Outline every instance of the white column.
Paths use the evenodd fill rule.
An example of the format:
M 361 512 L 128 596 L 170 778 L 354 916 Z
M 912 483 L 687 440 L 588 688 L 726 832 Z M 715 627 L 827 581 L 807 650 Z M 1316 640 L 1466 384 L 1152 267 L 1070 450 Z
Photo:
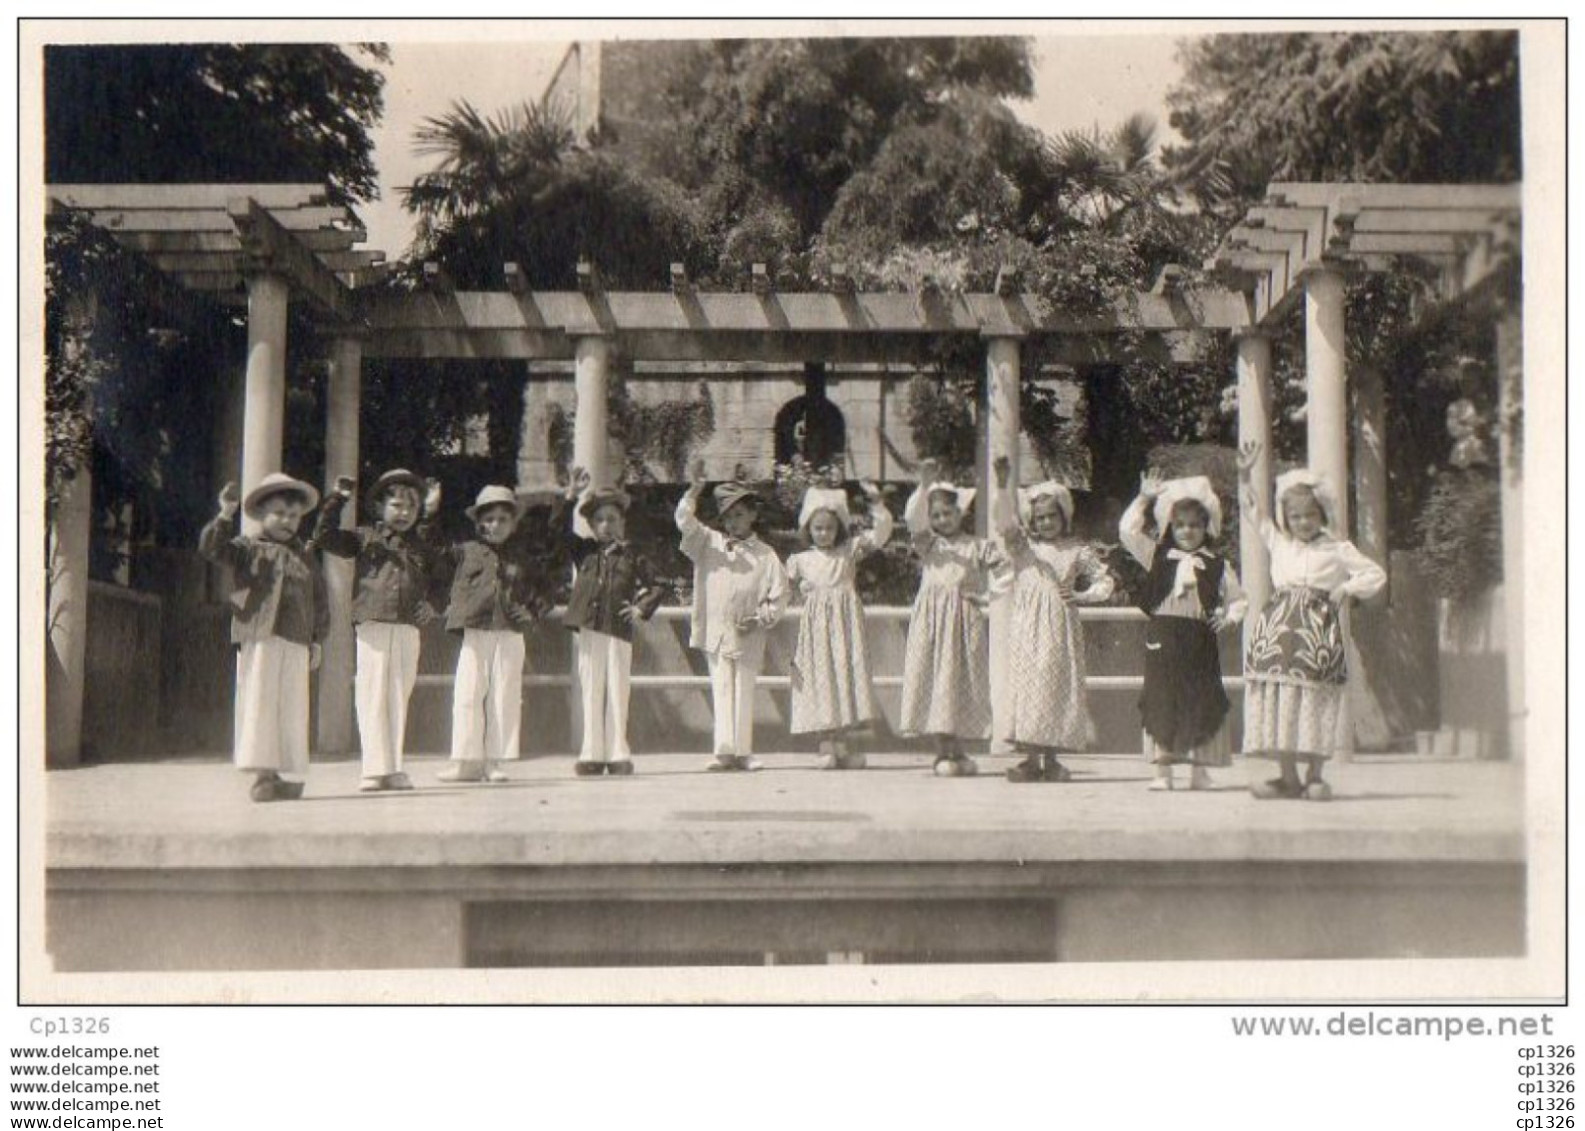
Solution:
M 71 766 L 80 762 L 85 681 L 89 549 L 92 523 L 92 480 L 90 468 L 84 465 L 63 487 L 47 538 L 48 638 L 50 654 L 46 680 L 46 763 L 50 766 Z
M 1238 406 L 1238 439 L 1240 446 L 1252 442 L 1259 445 L 1259 453 L 1251 474 L 1251 481 L 1264 512 L 1271 514 L 1273 483 L 1271 471 L 1272 459 L 1271 393 L 1272 349 L 1270 336 L 1261 331 L 1253 330 L 1239 334 L 1236 340 L 1236 375 Z M 1269 598 L 1271 589 L 1269 553 L 1253 517 L 1241 509 L 1240 536 L 1240 575 L 1251 606 L 1244 627 L 1246 634 L 1251 630 L 1256 616 Z
M 1324 267 L 1307 270 L 1303 276 L 1305 291 L 1305 333 L 1307 389 L 1307 466 L 1329 478 L 1337 496 L 1338 516 L 1329 516 L 1339 536 L 1348 537 L 1348 451 L 1346 357 L 1344 310 L 1344 277 L 1339 270 Z
M 985 416 L 977 507 L 983 527 L 992 538 L 998 537 L 991 523 L 993 497 L 997 489 L 994 468 L 997 459 L 1004 456 L 1011 462 L 1010 489 L 1015 489 L 1019 483 L 1020 392 L 1020 340 L 1012 337 L 995 337 L 987 342 Z M 993 712 L 992 752 L 1004 752 L 1008 746 L 996 737 L 1004 732 L 1000 723 L 1006 709 L 1007 661 L 1011 612 L 1010 599 L 1004 598 L 993 601 L 989 613 L 990 656 L 989 665 Z
M 1519 306 L 1504 312 L 1497 324 L 1498 432 L 1499 446 L 1504 618 L 1508 704 L 1508 754 L 1516 760 L 1524 758 L 1526 745 L 1524 552 L 1522 435 L 1518 434 L 1523 403 L 1523 326 Z
M 245 495 L 269 472 L 279 471 L 283 453 L 288 285 L 283 277 L 265 272 L 248 276 L 248 348 L 246 366 L 241 491 Z M 244 529 L 253 533 L 256 524 L 245 518 Z
M 321 752 L 342 753 L 353 748 L 353 715 L 355 648 L 351 619 L 354 562 L 325 553 L 322 564 L 328 595 L 330 625 L 319 670 L 318 747 Z M 326 402 L 325 486 L 329 487 L 340 475 L 358 479 L 362 341 L 355 335 L 336 337 L 330 352 Z M 358 491 L 342 510 L 342 528 L 354 527 L 364 485 L 360 483 Z
M 611 343 L 605 338 L 591 336 L 578 338 L 575 344 L 575 370 L 574 377 L 576 402 L 574 424 L 573 463 L 587 470 L 596 486 L 608 486 L 612 484 L 608 458 L 607 392 L 611 353 Z

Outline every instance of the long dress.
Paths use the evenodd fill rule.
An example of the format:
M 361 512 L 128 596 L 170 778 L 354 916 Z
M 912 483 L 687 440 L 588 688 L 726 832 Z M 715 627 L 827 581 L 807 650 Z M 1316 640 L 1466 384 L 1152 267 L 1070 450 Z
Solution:
M 1274 758 L 1285 755 L 1321 761 L 1351 749 L 1353 736 L 1346 698 L 1347 670 L 1342 622 L 1330 592 L 1341 585 L 1344 595 L 1366 600 L 1386 585 L 1386 572 L 1349 542 L 1323 534 L 1306 543 L 1280 532 L 1266 519 L 1259 530 L 1269 550 L 1274 593 L 1254 624 L 1245 652 L 1245 751 L 1248 756 Z
M 1186 763 L 1209 767 L 1224 767 L 1232 763 L 1228 701 L 1221 682 L 1220 650 L 1215 633 L 1208 624 L 1198 584 L 1181 593 L 1172 591 L 1147 611 L 1150 617 L 1145 640 L 1144 687 L 1140 702 L 1145 760 L 1152 763 Z M 1145 513 L 1150 501 L 1142 496 L 1123 514 L 1119 532 L 1122 545 L 1149 572 L 1164 548 L 1145 533 Z M 1241 622 L 1247 611 L 1247 601 L 1231 563 L 1222 561 L 1216 601 L 1229 624 Z M 1208 567 L 1214 559 L 1207 550 L 1202 556 Z
M 1004 557 L 991 541 L 961 534 L 946 539 L 931 532 L 923 492 L 916 491 L 904 511 L 914 548 L 922 563 L 922 576 L 908 628 L 899 732 L 908 735 L 948 735 L 963 739 L 989 739 L 992 719 L 987 616 L 965 597 L 965 592 L 988 596 L 998 587 L 1006 588 L 1007 573 Z
M 892 533 L 892 519 L 883 506 L 875 505 L 875 529 L 855 535 L 842 544 L 829 549 L 812 548 L 792 555 L 786 565 L 789 582 L 804 594 L 804 604 L 792 666 L 791 733 L 798 734 L 850 730 L 872 722 L 879 715 L 872 688 L 863 609 L 855 587 L 856 566 L 866 554 L 884 545 Z
M 1080 542 L 1034 542 L 1017 533 L 1007 537 L 1013 577 L 1006 701 L 998 737 L 1019 745 L 1068 750 L 1082 749 L 1092 741 L 1093 728 L 1086 705 L 1084 629 L 1076 609 L 1060 593 L 1064 585 L 1085 603 L 1098 603 L 1110 598 L 1115 582 L 1091 547 Z

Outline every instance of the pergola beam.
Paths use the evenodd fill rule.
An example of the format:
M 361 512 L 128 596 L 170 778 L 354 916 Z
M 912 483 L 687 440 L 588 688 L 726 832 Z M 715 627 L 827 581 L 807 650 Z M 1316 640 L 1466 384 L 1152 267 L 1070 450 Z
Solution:
M 227 210 L 194 208 L 178 210 L 138 210 L 130 209 L 92 210 L 95 224 L 113 232 L 196 232 L 230 230 Z M 336 207 L 314 207 L 272 210 L 259 205 L 260 210 L 266 212 L 284 230 L 292 232 L 314 231 L 328 227 L 354 234 L 358 240 L 366 239 L 366 230 L 347 209 Z M 244 195 L 232 199 L 252 199 Z
M 241 198 L 227 204 L 226 214 L 235 228 L 243 246 L 257 268 L 278 273 L 288 279 L 306 297 L 338 321 L 347 322 L 354 316 L 349 289 L 281 224 L 272 213 L 251 199 Z
M 53 184 L 48 187 L 48 196 L 69 207 L 92 210 L 162 210 L 225 209 L 231 200 L 247 196 L 267 209 L 295 209 L 328 203 L 328 189 L 323 184 Z

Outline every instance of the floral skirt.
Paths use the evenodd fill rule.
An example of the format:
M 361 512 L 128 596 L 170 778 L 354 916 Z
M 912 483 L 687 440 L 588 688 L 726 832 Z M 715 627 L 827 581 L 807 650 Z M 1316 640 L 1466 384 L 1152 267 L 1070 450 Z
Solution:
M 863 609 L 852 586 L 814 590 L 807 599 L 801 620 L 791 675 L 791 733 L 800 734 L 848 730 L 870 723 L 877 715 L 871 684 L 870 667 L 863 622 Z
M 907 638 L 899 731 L 906 735 L 950 735 L 965 739 L 990 738 L 992 715 L 989 679 L 988 620 L 956 587 L 923 585 L 914 604 Z
M 1352 744 L 1352 724 L 1347 707 L 1345 644 L 1337 607 L 1323 591 L 1301 587 L 1286 587 L 1275 593 L 1254 626 L 1245 655 L 1245 755 L 1252 757 L 1296 756 L 1320 760 L 1348 751 Z

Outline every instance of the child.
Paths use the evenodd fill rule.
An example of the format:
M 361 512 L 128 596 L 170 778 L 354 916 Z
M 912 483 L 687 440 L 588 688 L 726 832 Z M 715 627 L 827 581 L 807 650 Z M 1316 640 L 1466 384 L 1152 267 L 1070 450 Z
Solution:
M 260 524 L 258 536 L 238 536 L 236 519 L 239 497 L 236 483 L 226 483 L 219 497 L 219 515 L 201 532 L 200 551 L 207 558 L 233 572 L 231 640 L 238 646 L 234 757 L 237 767 L 256 776 L 249 795 L 257 803 L 301 798 L 309 762 L 309 673 L 320 664 L 320 643 L 328 626 L 328 611 L 319 564 L 296 535 L 303 515 L 318 503 L 318 491 L 306 483 L 278 472 L 265 476 L 241 504 L 246 515 Z
M 522 632 L 550 606 L 543 594 L 544 570 L 515 532 L 522 515 L 521 504 L 510 487 L 490 485 L 465 512 L 476 525 L 477 536 L 438 554 L 438 565 L 452 575 L 446 622 L 447 631 L 462 633 L 454 690 L 451 766 L 437 776 L 444 782 L 502 782 L 508 780 L 498 763 L 520 757 L 521 695 L 525 647 Z
M 1260 447 L 1251 442 L 1240 449 L 1239 468 L 1245 506 L 1256 521 L 1270 554 L 1273 595 L 1254 624 L 1245 653 L 1245 750 L 1251 756 L 1277 759 L 1281 776 L 1251 788 L 1256 798 L 1330 799 L 1332 790 L 1322 779 L 1322 762 L 1352 746 L 1352 725 L 1347 711 L 1345 641 L 1339 612 L 1349 598 L 1368 599 L 1385 586 L 1386 573 L 1348 541 L 1337 537 L 1332 526 L 1338 511 L 1326 479 L 1304 468 L 1282 474 L 1275 482 L 1275 526 L 1263 512 L 1249 477 Z M 1301 758 L 1306 764 L 1306 778 L 1301 784 L 1296 765 Z
M 563 625 L 576 634 L 578 675 L 582 701 L 582 748 L 574 770 L 579 776 L 630 775 L 634 770 L 626 733 L 635 624 L 651 617 L 668 589 L 655 582 L 647 564 L 624 538 L 629 497 L 619 489 L 593 489 L 590 475 L 583 468 L 574 468 L 564 501 L 552 520 L 574 561 L 576 574 Z M 564 514 L 565 506 L 583 496 L 569 524 Z M 580 519 L 593 536 L 580 533 Z
M 977 772 L 977 763 L 963 751 L 962 740 L 989 738 L 992 717 L 988 662 L 987 609 L 992 589 L 1004 590 L 1008 579 L 1004 558 L 991 542 L 962 532 L 964 512 L 972 503 L 976 492 L 942 479 L 935 460 L 922 463 L 920 483 L 905 505 L 905 519 L 914 549 L 922 564 L 922 577 L 910 620 L 906 646 L 900 729 L 906 735 L 931 735 L 936 745 L 935 773 L 940 776 L 969 776 Z
M 1150 618 L 1145 641 L 1144 688 L 1140 703 L 1145 758 L 1155 766 L 1154 790 L 1174 789 L 1173 765 L 1190 764 L 1189 789 L 1202 790 L 1212 786 L 1207 767 L 1230 765 L 1231 753 L 1227 724 L 1229 704 L 1222 682 L 1217 635 L 1242 622 L 1247 606 L 1233 566 L 1206 546 L 1207 538 L 1219 535 L 1222 506 L 1206 476 L 1164 481 L 1149 473 L 1142 479 L 1140 493 L 1121 518 L 1119 532 L 1123 546 L 1148 571 L 1141 607 Z M 1153 511 L 1159 542 L 1145 533 L 1147 511 Z
M 380 475 L 368 497 L 371 509 L 379 516 L 374 525 L 341 530 L 340 515 L 356 486 L 350 477 L 339 477 L 319 514 L 310 546 L 337 557 L 353 559 L 355 574 L 352 609 L 356 640 L 355 702 L 361 746 L 362 772 L 361 792 L 412 790 L 412 782 L 402 768 L 408 702 L 416 682 L 420 644 L 419 626 L 429 623 L 436 615 L 428 600 L 429 572 L 428 547 L 415 530 L 421 518 L 432 515 L 439 505 L 440 488 L 401 468 Z
M 711 676 L 715 722 L 713 771 L 756 771 L 762 764 L 753 757 L 754 692 L 764 656 L 767 629 L 776 625 L 785 608 L 787 577 L 781 562 L 772 549 L 753 534 L 760 501 L 750 487 L 734 481 L 717 486 L 715 496 L 724 533 L 704 527 L 696 517 L 697 500 L 705 485 L 703 463 L 698 461 L 692 468 L 689 486 L 674 514 L 681 537 L 681 550 L 694 564 L 694 591 L 690 646 L 705 651 Z
M 1069 781 L 1072 774 L 1057 758 L 1058 752 L 1082 749 L 1089 742 L 1092 728 L 1086 706 L 1083 626 L 1072 605 L 1104 603 L 1113 593 L 1114 581 L 1090 546 L 1066 538 L 1072 522 L 1072 497 L 1066 487 L 1050 481 L 1019 491 L 1019 513 L 1016 520 L 1007 505 L 1010 461 L 1004 456 L 996 460 L 998 522 L 1014 571 L 1005 715 L 999 721 L 1000 735 L 1025 757 L 1007 771 L 1008 780 L 1020 783 Z
M 865 726 L 876 717 L 862 608 L 855 586 L 856 566 L 863 556 L 886 545 L 894 526 L 876 485 L 866 480 L 860 485 L 869 502 L 874 529 L 853 536 L 846 492 L 840 487 L 810 487 L 804 495 L 798 527 L 812 547 L 791 556 L 787 563 L 788 578 L 804 593 L 805 601 L 793 663 L 791 733 L 819 735 L 821 769 L 857 769 L 865 767 L 865 754 L 848 750 L 847 733 Z

